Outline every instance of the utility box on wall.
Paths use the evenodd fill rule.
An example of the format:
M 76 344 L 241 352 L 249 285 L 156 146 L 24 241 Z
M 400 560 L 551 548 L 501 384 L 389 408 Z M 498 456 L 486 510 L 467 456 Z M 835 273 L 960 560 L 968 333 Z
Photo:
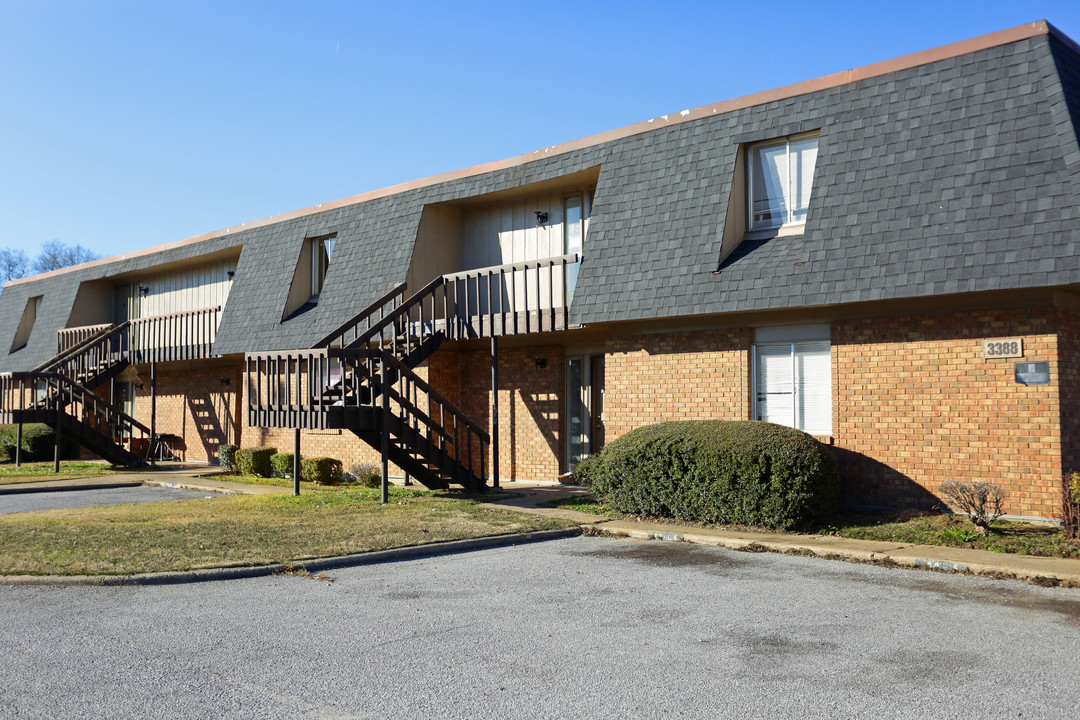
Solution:
M 1035 385 L 1048 384 L 1050 380 L 1049 364 L 1046 360 L 1036 362 L 1018 362 L 1014 364 L 1015 379 L 1017 383 L 1027 385 Z

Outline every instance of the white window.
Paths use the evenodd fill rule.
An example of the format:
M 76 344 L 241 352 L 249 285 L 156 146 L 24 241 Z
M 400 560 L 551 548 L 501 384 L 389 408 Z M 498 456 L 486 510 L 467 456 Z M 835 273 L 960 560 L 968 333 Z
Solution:
M 806 328 L 772 328 L 759 330 L 754 348 L 754 375 L 755 417 L 760 420 L 797 428 L 813 435 L 832 435 L 832 393 L 830 340 L 797 338 L 813 336 L 818 326 L 806 326 Z M 790 340 L 778 341 L 784 335 L 791 336 Z
M 818 134 L 813 134 L 787 137 L 750 146 L 748 168 L 749 230 L 758 230 L 805 223 L 810 200 L 814 172 L 818 150 Z
M 311 241 L 312 256 L 311 261 L 311 300 L 317 300 L 321 292 L 334 247 L 336 236 L 328 236 L 320 238 L 316 238 Z
M 564 238 L 563 253 L 582 255 L 583 245 L 583 207 L 581 194 L 564 198 Z M 571 305 L 578 275 L 579 263 L 573 263 L 566 266 L 566 276 L 565 281 L 566 295 L 565 300 L 567 306 Z

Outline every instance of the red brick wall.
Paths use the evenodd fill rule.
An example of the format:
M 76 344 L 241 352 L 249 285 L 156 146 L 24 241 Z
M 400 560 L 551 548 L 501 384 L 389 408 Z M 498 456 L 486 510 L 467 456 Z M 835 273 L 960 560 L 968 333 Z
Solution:
M 183 456 L 187 461 L 202 462 L 216 460 L 217 447 L 225 442 L 237 444 L 240 409 L 237 396 L 242 384 L 242 365 L 224 367 L 172 370 L 159 365 L 156 374 L 156 430 L 158 434 L 171 434 L 183 439 Z M 135 406 L 135 418 L 147 426 L 151 427 L 151 405 L 150 372 L 148 366 L 139 366 L 137 383 L 144 386 L 136 389 Z M 229 385 L 221 384 L 222 377 L 229 378 Z
M 707 330 L 676 333 L 614 336 L 607 342 L 605 364 L 605 439 L 609 442 L 637 427 L 665 421 L 701 419 L 745 420 L 750 418 L 750 359 L 751 330 L 737 329 Z
M 986 311 L 833 322 L 834 437 L 845 480 L 845 501 L 870 505 L 931 504 L 941 483 L 949 478 L 964 481 L 986 480 L 1001 484 L 1008 492 L 1006 511 L 1010 514 L 1047 517 L 1056 514 L 1057 485 L 1062 455 L 1058 384 L 1058 311 L 1025 309 L 1013 311 Z M 1022 336 L 1025 361 L 1045 360 L 1050 362 L 1051 385 L 1025 386 L 1014 382 L 1014 359 L 983 359 L 983 339 Z
M 564 377 L 564 355 L 562 347 L 549 345 L 523 348 L 499 349 L 499 412 L 500 478 L 508 479 L 555 481 L 559 475 L 562 452 L 562 401 Z M 491 379 L 490 354 L 489 350 L 462 352 L 439 350 L 429 361 L 430 380 L 434 388 L 490 433 Z M 546 358 L 546 368 L 537 368 L 536 358 Z M 489 451 L 486 462 L 490 474 L 491 456 Z

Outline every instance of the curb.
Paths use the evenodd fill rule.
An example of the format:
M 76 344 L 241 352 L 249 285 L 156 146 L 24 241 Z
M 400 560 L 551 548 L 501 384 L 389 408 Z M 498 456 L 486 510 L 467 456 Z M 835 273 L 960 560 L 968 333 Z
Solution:
M 583 534 L 580 526 L 572 528 L 453 541 L 342 556 L 256 566 L 127 575 L 81 576 L 36 576 L 28 575 L 0 577 L 0 585 L 65 587 L 88 586 L 138 586 L 169 585 L 260 577 L 297 571 L 313 572 L 430 557 L 574 537 Z
M 164 481 L 156 480 L 146 480 L 145 485 L 153 487 L 162 487 L 172 489 L 179 489 L 212 493 L 223 495 L 232 495 L 253 494 L 268 495 L 273 493 L 246 493 L 245 491 L 228 488 L 220 488 L 192 483 Z
M 898 545 L 895 549 L 875 550 L 859 550 L 828 546 L 812 542 L 771 541 L 765 538 L 751 540 L 740 538 L 729 538 L 691 533 L 633 529 L 621 524 L 613 527 L 597 524 L 596 531 L 607 536 L 719 546 L 738 551 L 751 551 L 759 549 L 782 554 L 792 554 L 847 561 L 988 577 L 1002 579 L 1016 579 L 1038 585 L 1057 585 L 1067 587 L 1080 587 L 1080 573 L 1061 572 L 1048 568 L 1044 570 L 1023 569 L 1003 563 L 969 562 L 957 562 L 920 555 L 920 545 Z
M 20 483 L 15 486 L 8 486 L 0 487 L 0 495 L 26 494 L 33 493 L 56 492 L 111 489 L 143 486 L 143 481 L 117 481 L 115 482 L 107 482 L 87 484 L 78 484 L 59 486 L 55 485 L 32 487 L 38 483 Z

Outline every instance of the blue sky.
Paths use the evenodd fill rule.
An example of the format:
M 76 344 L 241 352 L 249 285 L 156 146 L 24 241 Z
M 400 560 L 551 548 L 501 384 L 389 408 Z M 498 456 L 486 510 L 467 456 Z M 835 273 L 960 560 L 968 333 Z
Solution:
M 0 247 L 23 248 L 31 256 L 53 238 L 109 256 L 459 168 L 504 158 L 665 114 L 839 71 L 1044 18 L 1080 41 L 1080 1 L 1038 2 L 771 3 L 721 2 L 381 2 L 193 0 L 178 2 L 0 0 Z

